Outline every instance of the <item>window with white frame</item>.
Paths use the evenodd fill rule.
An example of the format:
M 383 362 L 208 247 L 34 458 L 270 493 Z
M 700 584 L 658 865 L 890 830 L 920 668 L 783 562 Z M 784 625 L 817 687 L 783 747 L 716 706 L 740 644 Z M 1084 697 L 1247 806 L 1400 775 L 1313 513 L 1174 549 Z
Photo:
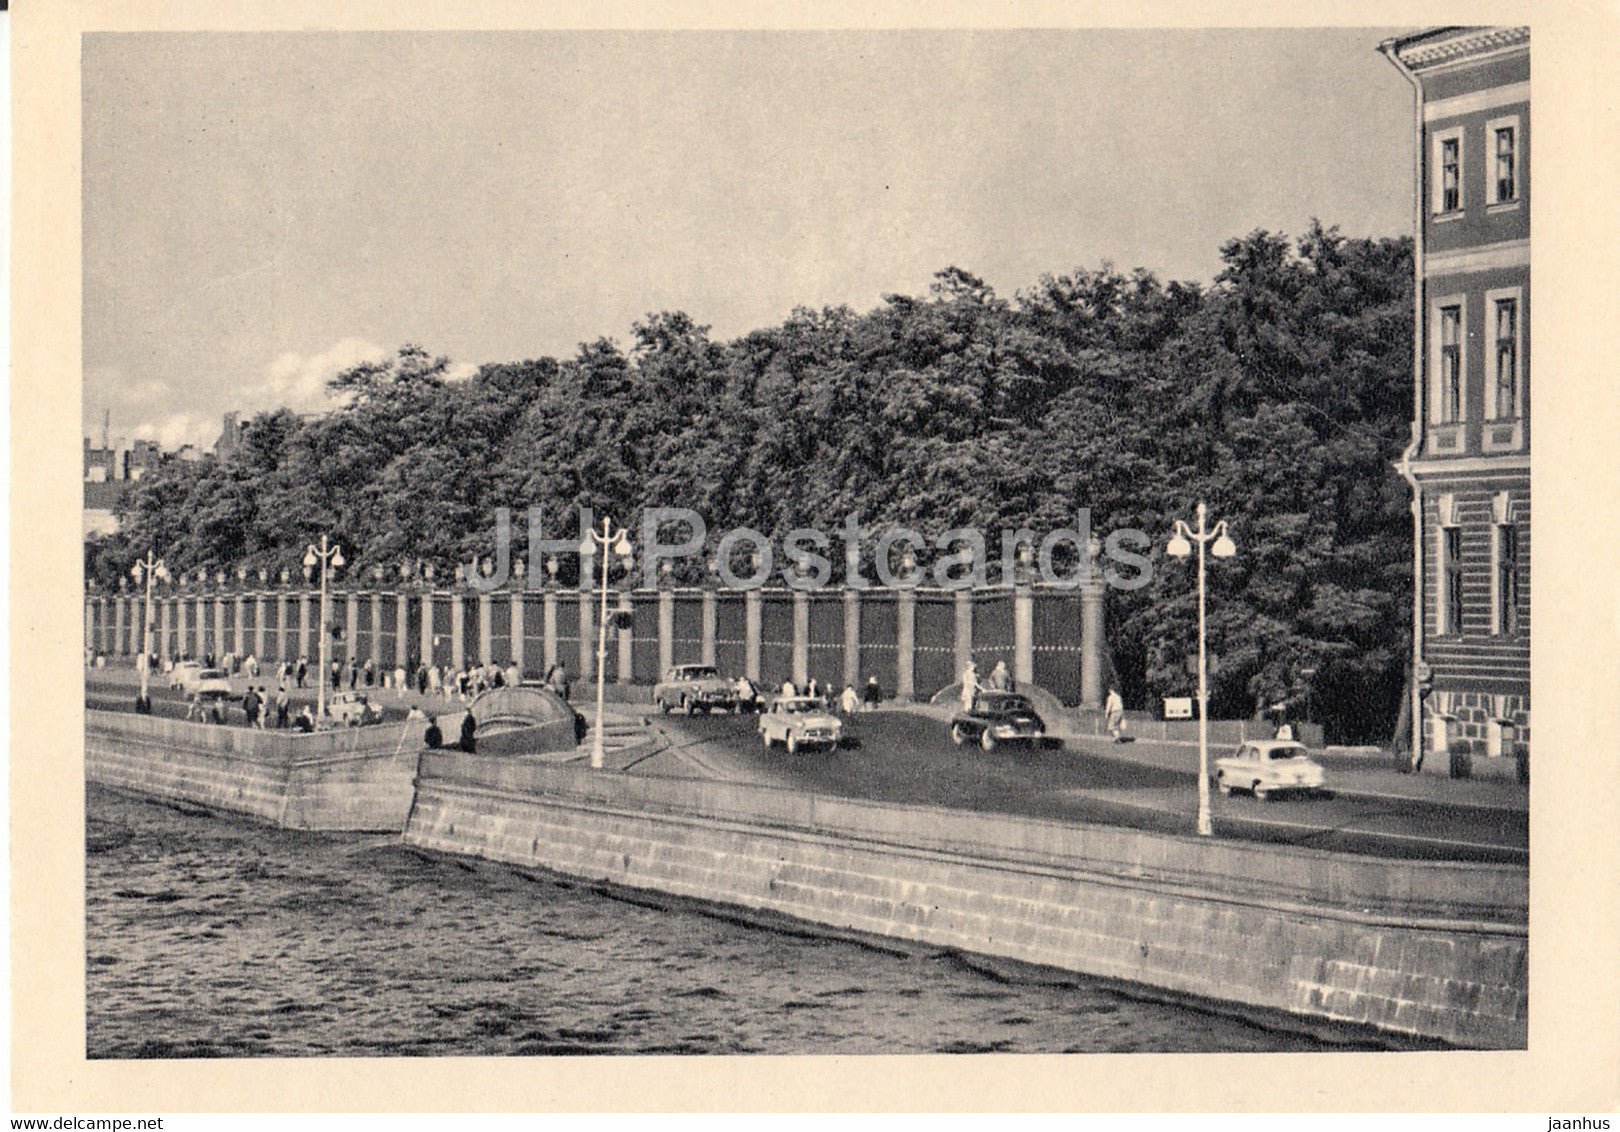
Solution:
M 1486 308 L 1490 323 L 1490 373 L 1487 396 L 1487 410 L 1489 418 L 1495 420 L 1516 419 L 1522 415 L 1522 372 L 1523 362 L 1522 333 L 1523 317 L 1521 288 L 1490 290 L 1486 295 Z
M 1519 118 L 1514 116 L 1490 120 L 1486 126 L 1486 140 L 1490 155 L 1490 164 L 1487 179 L 1487 203 L 1493 205 L 1515 202 L 1520 198 L 1521 156 L 1521 131 Z
M 1433 184 L 1432 209 L 1437 215 L 1460 212 L 1464 206 L 1463 187 L 1463 129 L 1459 127 L 1433 132 L 1433 164 L 1432 168 Z
M 1447 492 L 1437 499 L 1438 537 L 1437 581 L 1436 632 L 1440 635 L 1454 635 L 1461 632 L 1463 621 L 1462 529 L 1459 520 L 1459 511 L 1454 496 Z
M 1466 332 L 1464 300 L 1460 296 L 1440 300 L 1434 308 L 1431 407 L 1431 420 L 1437 424 L 1454 424 L 1466 419 L 1466 365 L 1465 352 Z
M 1493 537 L 1492 546 L 1492 632 L 1499 635 L 1512 635 L 1518 631 L 1519 583 L 1519 540 L 1514 518 L 1511 498 L 1508 492 L 1500 492 L 1492 498 Z

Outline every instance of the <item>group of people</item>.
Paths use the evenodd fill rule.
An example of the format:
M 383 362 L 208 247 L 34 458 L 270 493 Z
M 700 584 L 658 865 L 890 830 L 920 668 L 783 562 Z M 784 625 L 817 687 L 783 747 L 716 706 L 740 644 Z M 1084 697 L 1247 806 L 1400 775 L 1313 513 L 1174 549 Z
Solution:
M 779 691 L 780 697 L 793 697 L 806 696 L 822 700 L 843 713 L 850 714 L 863 710 L 875 710 L 881 702 L 882 691 L 876 677 L 869 677 L 863 688 L 859 691 L 851 684 L 846 684 L 840 693 L 835 694 L 833 685 L 821 683 L 811 676 L 802 686 L 790 680 L 784 682 Z M 738 683 L 739 703 L 743 702 L 743 685 L 747 684 L 752 693 L 752 684 L 740 676 Z M 751 702 L 758 703 L 757 693 L 753 693 Z
M 1004 661 L 998 661 L 988 676 L 980 678 L 976 662 L 970 660 L 963 672 L 960 684 L 961 703 L 964 711 L 971 710 L 976 694 L 987 691 L 1004 692 L 1016 691 L 1016 684 Z

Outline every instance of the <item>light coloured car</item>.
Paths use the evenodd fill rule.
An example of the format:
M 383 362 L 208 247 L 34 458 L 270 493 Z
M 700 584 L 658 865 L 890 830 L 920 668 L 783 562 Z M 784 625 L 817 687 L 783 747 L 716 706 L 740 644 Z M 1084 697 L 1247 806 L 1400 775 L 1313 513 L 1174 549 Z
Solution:
M 187 689 L 190 684 L 194 683 L 197 675 L 204 668 L 199 661 L 180 661 L 174 665 L 168 674 L 168 687 L 172 689 Z
M 370 702 L 366 694 L 359 692 L 338 692 L 328 702 L 328 713 L 335 723 L 345 726 L 360 726 L 380 722 L 384 716 L 381 709 Z
M 760 716 L 758 727 L 764 746 L 768 749 L 780 742 L 791 754 L 807 748 L 835 749 L 842 739 L 842 721 L 829 711 L 824 701 L 817 697 L 803 696 L 777 698 Z
M 188 693 L 200 693 L 231 695 L 234 689 L 229 678 L 224 670 L 215 668 L 200 668 L 188 674 L 181 687 Z
M 1247 740 L 1233 754 L 1216 760 L 1215 781 L 1222 794 L 1229 794 L 1235 789 L 1248 791 L 1261 800 L 1278 793 L 1303 793 L 1319 791 L 1325 787 L 1325 769 L 1308 756 L 1306 748 L 1295 740 Z
M 735 710 L 738 702 L 734 683 L 722 677 L 714 666 L 699 664 L 675 665 L 667 671 L 664 680 L 654 686 L 653 698 L 663 712 L 678 710 L 686 714 L 698 711 Z

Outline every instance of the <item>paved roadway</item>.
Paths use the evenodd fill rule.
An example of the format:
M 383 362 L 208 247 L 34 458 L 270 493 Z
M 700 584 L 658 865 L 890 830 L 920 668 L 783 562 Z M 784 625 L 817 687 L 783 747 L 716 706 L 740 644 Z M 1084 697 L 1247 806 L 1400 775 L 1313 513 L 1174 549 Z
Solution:
M 1005 745 L 988 754 L 975 746 L 955 747 L 943 722 L 914 711 L 882 711 L 854 716 L 846 726 L 847 746 L 834 752 L 765 751 L 752 716 L 669 717 L 660 721 L 683 756 L 715 774 L 817 792 L 898 802 L 1011 813 L 1056 820 L 1098 822 L 1184 833 L 1193 832 L 1196 810 L 1196 748 L 1187 748 L 1188 769 L 1173 770 L 1121 757 L 1110 743 L 1078 740 L 1037 750 Z M 1340 785 L 1340 792 L 1323 797 L 1282 797 L 1260 801 L 1245 794 L 1210 792 L 1216 834 L 1327 849 L 1416 858 L 1524 862 L 1528 854 L 1528 820 L 1522 811 L 1353 794 L 1353 772 L 1336 772 L 1330 762 L 1329 787 Z
M 754 716 L 654 717 L 678 749 L 646 762 L 643 773 L 690 773 L 693 763 L 714 776 L 852 797 L 1025 815 L 1054 820 L 1095 822 L 1182 833 L 1193 831 L 1196 807 L 1196 750 L 1186 747 L 1187 770 L 1176 770 L 1123 756 L 1125 750 L 1103 741 L 1081 740 L 1037 750 L 1004 746 L 993 752 L 951 744 L 945 723 L 913 710 L 856 714 L 847 724 L 848 746 L 832 752 L 765 751 L 759 739 Z M 1528 860 L 1528 819 L 1524 811 L 1355 794 L 1354 773 L 1329 762 L 1329 787 L 1340 786 L 1339 794 L 1318 798 L 1275 798 L 1262 802 L 1247 795 L 1210 793 L 1216 834 L 1296 845 L 1399 857 L 1519 862 Z M 135 691 L 131 676 L 87 680 L 86 706 L 130 711 Z M 151 690 L 155 714 L 177 718 L 185 716 L 185 697 L 154 680 Z M 404 718 L 406 709 L 389 689 L 370 689 L 372 701 L 383 706 L 388 720 Z M 315 699 L 313 688 L 293 691 L 292 711 Z M 434 697 L 429 710 L 459 713 L 463 705 Z M 239 700 L 231 703 L 227 722 L 243 724 Z

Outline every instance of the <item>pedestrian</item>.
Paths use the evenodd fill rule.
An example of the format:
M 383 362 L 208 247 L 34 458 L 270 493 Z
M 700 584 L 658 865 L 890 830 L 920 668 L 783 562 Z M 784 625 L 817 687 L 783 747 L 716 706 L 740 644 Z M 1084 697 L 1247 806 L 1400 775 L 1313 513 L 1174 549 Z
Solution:
M 437 718 L 432 718 L 424 732 L 424 744 L 431 749 L 440 749 L 443 744 L 443 736 Z
M 245 716 L 246 725 L 250 727 L 256 725 L 260 700 L 254 688 L 249 684 L 242 698 L 242 704 Z
M 470 709 L 464 714 L 461 727 L 459 744 L 462 750 L 467 753 L 476 753 L 476 721 Z
M 980 688 L 976 664 L 970 659 L 962 675 L 960 692 L 961 704 L 963 712 L 971 711 L 973 704 L 974 698 Z
M 1117 742 L 1121 740 L 1124 726 L 1124 706 L 1122 698 L 1116 688 L 1110 687 L 1105 700 L 1105 709 L 1106 723 L 1112 738 Z
M 360 669 L 351 659 L 345 662 L 348 683 L 350 690 L 354 690 L 357 686 L 360 673 Z
M 285 681 L 283 681 L 278 688 L 276 699 L 276 729 L 286 729 L 289 724 L 290 699 Z
M 364 667 L 364 683 L 367 688 L 374 687 L 376 682 L 376 671 L 375 664 L 372 658 L 367 658 Z
M 758 694 L 752 682 L 744 675 L 738 675 L 735 684 L 735 688 L 737 700 L 737 709 L 738 713 L 758 711 Z
M 308 671 L 308 663 L 306 657 L 300 657 L 297 662 L 296 671 L 296 686 L 300 689 L 304 689 Z
M 780 696 L 787 698 L 796 696 L 797 690 L 794 684 L 791 680 L 785 680 L 780 689 Z
M 315 720 L 310 708 L 306 703 L 301 709 L 296 718 L 295 726 L 298 731 L 305 733 L 312 733 L 316 728 Z
M 841 696 L 841 706 L 844 714 L 853 714 L 859 709 L 860 700 L 853 685 L 846 685 Z
M 520 667 L 515 661 L 509 665 L 505 671 L 505 682 L 510 686 L 516 686 L 520 684 L 522 675 Z
M 405 666 L 397 664 L 393 671 L 393 686 L 402 698 L 407 690 L 407 679 Z
M 429 671 L 427 666 L 419 666 L 416 673 L 416 682 L 419 695 L 424 695 L 427 693 L 429 681 Z
M 439 667 L 435 664 L 431 664 L 426 668 L 427 687 L 431 689 L 432 693 L 436 695 L 441 691 L 441 675 Z
M 880 703 L 882 694 L 880 686 L 875 676 L 869 676 L 864 691 L 864 704 L 865 710 L 876 710 Z
M 1013 682 L 1005 662 L 998 660 L 987 681 L 987 687 L 992 690 L 999 691 L 1013 691 Z

